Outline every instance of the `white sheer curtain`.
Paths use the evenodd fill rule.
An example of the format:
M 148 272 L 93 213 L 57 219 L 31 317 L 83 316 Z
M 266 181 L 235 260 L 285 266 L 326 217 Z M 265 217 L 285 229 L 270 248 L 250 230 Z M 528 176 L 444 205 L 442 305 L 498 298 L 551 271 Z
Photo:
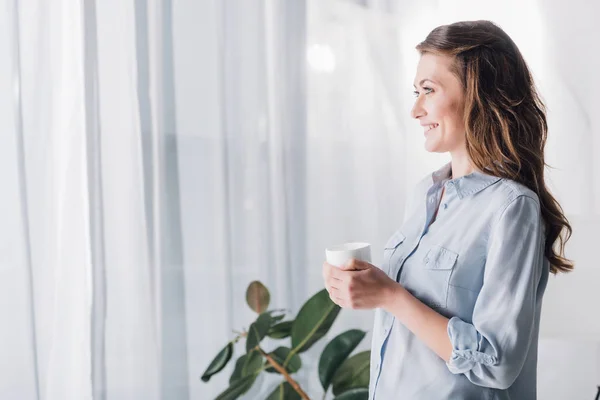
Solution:
M 251 321 L 252 313 L 245 305 L 245 288 L 251 280 L 260 279 L 271 288 L 273 306 L 296 310 L 314 290 L 306 285 L 305 114 L 304 107 L 305 3 L 228 1 L 210 2 L 155 0 L 115 1 L 81 1 L 3 0 L 0 12 L 1 107 L 2 217 L 0 257 L 0 354 L 0 398 L 39 399 L 201 399 L 213 397 L 226 387 L 230 368 L 207 385 L 198 379 L 214 355 L 232 337 L 232 329 L 245 328 Z
M 65 2 L 57 2 L 54 7 L 38 2 L 3 2 L 0 14 L 2 30 L 0 55 L 2 72 L 0 76 L 2 107 L 0 156 L 3 194 L 0 209 L 2 214 L 1 243 L 0 313 L 3 327 L 0 331 L 1 362 L 0 397 L 34 399 L 42 394 L 53 393 L 53 398 L 66 397 L 69 392 L 86 399 L 90 393 L 86 378 L 91 374 L 90 353 L 91 328 L 89 324 L 91 297 L 90 233 L 87 224 L 88 204 L 86 186 L 84 95 L 82 89 L 84 74 L 78 63 L 83 57 L 81 13 L 77 7 L 65 7 Z
M 537 77 L 550 109 L 551 132 L 548 146 L 549 178 L 576 230 L 567 254 L 577 262 L 578 272 L 551 281 L 546 300 L 543 333 L 547 339 L 545 385 L 548 395 L 573 389 L 552 376 L 565 373 L 551 355 L 560 344 L 561 354 L 582 362 L 576 371 L 586 385 L 600 376 L 600 359 L 588 356 L 599 350 L 598 292 L 593 290 L 600 277 L 592 249 L 594 232 L 600 221 L 600 135 L 592 114 L 597 107 L 599 55 L 590 51 L 597 28 L 592 22 L 598 6 L 576 0 L 578 7 L 519 1 L 519 15 L 467 0 L 458 3 L 379 1 L 302 1 L 85 0 L 2 0 L 0 11 L 0 197 L 0 356 L 0 399 L 210 399 L 226 388 L 233 364 L 205 385 L 198 378 L 235 329 L 247 327 L 254 316 L 244 303 L 247 283 L 258 278 L 271 289 L 271 304 L 295 314 L 306 299 L 322 287 L 321 272 L 324 246 L 351 239 L 372 242 L 374 262 L 379 264 L 384 241 L 400 224 L 406 193 L 415 181 L 447 159 L 424 152 L 420 127 L 409 118 L 416 54 L 413 47 L 436 25 L 458 19 L 489 18 L 501 23 L 519 44 Z M 321 397 L 315 366 L 324 342 L 305 353 L 298 379 L 311 397 Z M 342 312 L 328 337 L 348 328 L 371 329 L 371 312 Z M 243 398 L 262 398 L 282 379 L 269 374 Z M 360 346 L 368 348 L 369 335 Z
M 182 265 L 176 255 L 181 245 L 172 226 L 178 223 L 176 191 L 166 191 L 173 157 L 169 150 L 169 125 L 163 118 L 168 114 L 169 88 L 160 72 L 169 67 L 168 46 L 150 45 L 148 25 L 153 26 L 152 34 L 167 38 L 168 20 L 158 3 L 55 1 L 4 1 L 0 14 L 2 21 L 2 142 L 2 217 L 1 314 L 3 325 L 0 397 L 21 399 L 158 398 L 163 394 L 187 392 L 186 325 L 183 317 Z M 149 104 L 149 91 L 162 100 Z M 154 62 L 148 74 L 149 60 Z

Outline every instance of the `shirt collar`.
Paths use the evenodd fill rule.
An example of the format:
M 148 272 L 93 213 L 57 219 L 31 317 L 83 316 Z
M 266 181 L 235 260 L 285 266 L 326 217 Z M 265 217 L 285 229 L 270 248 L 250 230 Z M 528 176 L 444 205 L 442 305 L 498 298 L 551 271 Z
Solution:
M 450 179 L 451 169 L 451 161 L 437 171 L 433 172 L 432 177 L 434 184 L 445 181 L 452 182 L 451 185 L 453 185 L 460 199 L 477 193 L 500 180 L 501 178 L 483 173 L 478 171 L 475 171 L 470 174 L 454 179 Z

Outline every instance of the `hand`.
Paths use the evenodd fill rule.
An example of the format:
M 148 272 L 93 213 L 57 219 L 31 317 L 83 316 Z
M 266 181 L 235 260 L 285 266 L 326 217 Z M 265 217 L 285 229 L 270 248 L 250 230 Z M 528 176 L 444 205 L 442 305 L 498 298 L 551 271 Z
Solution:
M 397 283 L 390 278 L 380 269 L 366 262 L 353 259 L 346 266 L 340 267 L 336 267 L 326 263 L 323 264 L 323 276 L 326 288 L 333 302 L 344 308 L 357 309 L 371 309 L 383 306 L 386 297 L 391 290 Z

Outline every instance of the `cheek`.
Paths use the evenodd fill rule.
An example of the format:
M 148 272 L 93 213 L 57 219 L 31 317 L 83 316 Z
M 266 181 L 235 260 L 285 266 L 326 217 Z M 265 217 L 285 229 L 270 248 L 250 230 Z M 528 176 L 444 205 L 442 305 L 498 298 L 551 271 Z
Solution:
M 455 120 L 448 120 L 444 125 L 443 133 L 444 141 L 449 144 L 453 145 L 460 144 L 466 140 L 464 130 Z
M 463 114 L 460 109 L 454 105 L 450 105 L 445 111 L 444 116 L 444 128 L 446 134 L 452 138 L 452 141 L 462 140 L 464 137 L 465 129 L 463 121 Z
M 448 114 L 451 115 L 455 126 L 459 128 L 464 128 L 464 103 L 461 99 L 452 103 L 449 108 Z

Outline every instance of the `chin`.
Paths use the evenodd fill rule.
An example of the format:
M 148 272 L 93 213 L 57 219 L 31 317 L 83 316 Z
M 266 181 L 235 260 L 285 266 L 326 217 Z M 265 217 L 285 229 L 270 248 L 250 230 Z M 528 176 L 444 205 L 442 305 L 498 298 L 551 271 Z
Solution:
M 434 153 L 443 153 L 447 151 L 444 149 L 436 143 L 429 144 L 425 143 L 424 147 L 427 152 Z
M 437 135 L 433 136 L 425 137 L 424 147 L 427 152 L 434 153 L 445 153 L 450 151 L 450 147 L 448 142 L 441 137 Z

